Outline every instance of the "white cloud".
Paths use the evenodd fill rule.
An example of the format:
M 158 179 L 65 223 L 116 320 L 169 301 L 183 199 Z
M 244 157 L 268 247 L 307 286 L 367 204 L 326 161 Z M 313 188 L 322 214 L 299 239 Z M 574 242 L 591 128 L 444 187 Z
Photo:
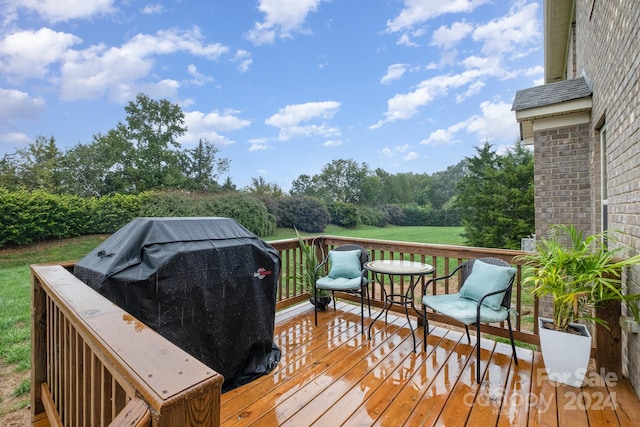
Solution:
M 538 4 L 534 3 L 523 5 L 519 4 L 515 7 L 505 16 L 493 20 L 486 24 L 478 26 L 473 32 L 473 39 L 483 43 L 482 52 L 488 55 L 498 53 L 513 52 L 520 51 L 525 45 L 539 45 L 541 35 L 539 27 L 539 22 L 536 18 L 538 8 Z
M 0 71 L 10 75 L 12 80 L 21 81 L 31 78 L 45 78 L 49 72 L 50 65 L 61 61 L 70 47 L 83 41 L 76 36 L 62 32 L 57 32 L 48 28 L 42 28 L 36 31 L 27 30 L 19 31 L 9 34 L 0 40 Z
M 302 123 L 318 119 L 323 120 L 327 120 L 332 118 L 339 108 L 341 103 L 333 101 L 324 101 L 322 102 L 309 102 L 304 104 L 288 105 L 280 110 L 274 115 L 265 120 L 265 124 L 271 125 L 281 129 L 281 133 L 284 132 L 292 136 L 298 134 L 313 133 L 314 131 L 320 134 L 326 134 L 331 129 L 324 126 L 312 126 L 304 127 L 298 126 Z
M 382 77 L 380 81 L 383 85 L 399 79 L 404 75 L 407 69 L 407 64 L 393 64 L 388 67 L 386 74 Z
M 453 139 L 453 134 L 448 130 L 442 129 L 438 129 L 430 134 L 428 138 L 420 142 L 421 145 L 446 145 L 451 143 Z
M 179 140 L 180 144 L 194 145 L 201 139 L 205 139 L 217 145 L 229 145 L 235 142 L 220 134 L 222 132 L 230 132 L 237 131 L 252 124 L 249 120 L 238 117 L 238 111 L 232 110 L 226 110 L 221 113 L 217 111 L 206 113 L 198 111 L 184 112 L 185 124 L 189 130 Z
M 490 0 L 449 0 L 445 1 L 439 0 L 404 0 L 404 8 L 397 17 L 387 22 L 387 32 L 405 31 L 423 23 L 438 16 L 449 13 L 467 13 L 471 12 L 480 5 Z
M 410 47 L 415 47 L 419 46 L 417 43 L 413 42 L 408 33 L 403 33 L 396 42 L 397 45 L 402 45 Z
M 210 76 L 204 75 L 198 71 L 197 67 L 193 64 L 189 64 L 187 68 L 187 73 L 193 77 L 190 83 L 197 86 L 201 86 L 206 83 L 215 80 Z
M 484 76 L 487 72 L 483 70 L 468 70 L 456 75 L 451 75 L 437 76 L 421 82 L 414 91 L 402 94 L 398 94 L 387 101 L 388 111 L 384 114 L 384 118 L 369 128 L 375 129 L 380 127 L 386 123 L 409 119 L 416 115 L 420 108 L 430 103 L 438 97 L 446 95 L 450 90 L 459 88 L 474 83 L 480 78 Z
M 416 151 L 412 151 L 406 154 L 403 158 L 404 161 L 410 161 L 420 158 L 419 153 L 415 152 Z
M 308 14 L 316 11 L 320 3 L 328 0 L 259 0 L 259 10 L 266 15 L 262 22 L 256 22 L 254 28 L 249 31 L 246 35 L 247 39 L 256 45 L 269 44 L 273 43 L 276 37 L 281 38 L 288 38 L 292 36 L 292 33 L 308 33 L 309 31 L 303 27 L 303 25 Z
M 332 139 L 325 141 L 322 145 L 325 147 L 336 147 L 341 146 L 345 143 L 344 142 L 343 140 L 338 140 Z
M 117 102 L 132 98 L 126 94 L 136 93 L 142 85 L 139 80 L 150 75 L 153 65 L 153 56 L 158 55 L 166 55 L 178 52 L 183 52 L 213 60 L 228 52 L 228 48 L 218 43 L 205 43 L 199 29 L 195 28 L 189 31 L 171 30 L 159 31 L 156 35 L 138 34 L 120 47 L 108 47 L 104 45 L 95 45 L 84 50 L 68 51 L 65 56 L 65 61 L 61 69 L 61 97 L 66 100 L 99 98 L 108 93 L 111 99 Z M 151 87 L 156 93 L 165 92 L 171 88 L 166 81 L 145 83 L 147 87 Z
M 251 53 L 245 50 L 239 49 L 236 53 L 232 61 L 238 64 L 238 70 L 243 73 L 249 70 L 250 67 L 253 63 L 253 61 Z
M 116 0 L 5 0 L 9 13 L 18 9 L 24 9 L 36 13 L 49 22 L 53 23 L 75 19 L 86 19 L 96 15 L 106 14 L 115 11 L 114 4 Z
M 230 132 L 239 130 L 250 125 L 251 121 L 239 118 L 237 115 L 239 112 L 235 110 L 224 110 L 221 114 L 217 110 L 207 114 L 197 111 L 185 113 L 185 122 L 189 127 L 191 129 L 197 129 L 204 128 L 218 130 L 216 131 Z
M 325 122 L 331 119 L 338 110 L 341 105 L 339 102 L 331 101 L 324 101 L 320 102 L 310 102 L 303 104 L 289 105 L 281 109 L 275 114 L 265 120 L 265 124 L 279 128 L 279 139 L 284 141 L 299 137 L 307 137 L 320 136 L 326 138 L 334 138 L 340 136 L 341 132 L 338 128 L 328 126 Z M 320 124 L 307 123 L 320 120 Z
M 460 103 L 466 99 L 479 93 L 485 85 L 485 83 L 481 81 L 477 81 L 471 84 L 470 84 L 466 92 L 462 94 L 458 94 L 455 99 L 457 103 Z
M 25 146 L 33 142 L 33 139 L 29 137 L 23 133 L 14 132 L 10 132 L 4 134 L 0 133 L 0 144 L 4 144 L 14 146 Z
M 4 145 L 17 146 L 27 145 L 32 142 L 32 138 L 21 132 L 15 132 L 16 127 L 14 123 L 17 120 L 31 119 L 36 119 L 45 111 L 45 104 L 43 100 L 39 98 L 34 98 L 24 92 L 17 90 L 0 88 L 0 144 Z
M 456 22 L 451 25 L 451 27 L 442 26 L 436 30 L 434 32 L 432 36 L 432 44 L 441 48 L 448 49 L 452 48 L 460 41 L 469 35 L 473 29 L 473 25 L 465 22 Z
M 144 14 L 150 15 L 153 14 L 158 14 L 163 13 L 164 9 L 163 5 L 159 3 L 154 3 L 156 4 L 149 4 L 145 5 L 141 12 Z
M 431 133 L 429 137 L 421 142 L 422 145 L 440 145 L 449 144 L 456 142 L 455 135 L 464 129 L 468 134 L 472 134 L 479 142 L 490 141 L 488 142 L 503 141 L 511 144 L 518 136 L 518 126 L 514 119 L 510 104 L 502 102 L 495 102 L 485 101 L 480 104 L 480 114 L 475 115 L 463 121 L 457 123 L 445 129 L 439 129 Z
M 405 161 L 410 161 L 419 158 L 419 154 L 412 150 L 412 146 L 408 144 L 399 145 L 392 148 L 390 147 L 386 147 L 381 150 L 381 154 L 387 157 L 391 158 L 395 157 L 400 154 L 403 155 L 402 158 Z
M 0 120 L 0 129 L 12 129 L 11 123 L 15 120 L 20 119 L 36 119 L 45 109 L 45 104 L 43 100 L 39 98 L 34 98 L 22 91 L 11 89 L 4 89 L 0 88 Z
M 341 133 L 339 129 L 335 127 L 331 127 L 324 124 L 318 125 L 314 125 L 310 124 L 310 125 L 284 127 L 280 128 L 278 139 L 285 141 L 295 138 L 319 136 L 327 138 L 338 137 Z
M 485 101 L 480 104 L 481 115 L 477 115 L 468 120 L 466 128 L 467 132 L 475 135 L 478 140 L 483 141 L 510 140 L 510 142 L 514 141 L 518 135 L 518 126 L 514 119 L 513 113 L 511 110 L 511 104 L 502 102 L 493 103 L 489 101 Z
M 268 140 L 264 138 L 255 138 L 257 139 L 252 139 L 249 141 L 251 145 L 250 146 L 248 150 L 249 151 L 251 152 L 256 151 L 263 151 L 272 149 L 272 147 L 268 144 Z

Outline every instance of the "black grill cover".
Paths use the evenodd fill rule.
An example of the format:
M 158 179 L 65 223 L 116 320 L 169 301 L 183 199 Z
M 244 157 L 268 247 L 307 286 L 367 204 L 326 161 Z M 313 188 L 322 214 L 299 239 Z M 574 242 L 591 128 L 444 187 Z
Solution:
M 280 272 L 280 260 L 277 251 L 234 220 L 227 218 L 137 218 L 116 232 L 74 266 L 74 275 L 163 336 L 224 376 L 223 392 L 232 389 L 272 370 L 280 360 L 280 351 L 273 342 L 277 283 Z

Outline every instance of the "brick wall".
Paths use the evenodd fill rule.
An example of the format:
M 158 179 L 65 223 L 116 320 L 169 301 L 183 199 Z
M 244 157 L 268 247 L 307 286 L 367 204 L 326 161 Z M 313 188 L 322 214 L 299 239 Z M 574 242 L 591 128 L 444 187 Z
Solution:
M 599 141 L 598 127 L 605 123 L 607 132 L 606 156 L 608 177 L 607 184 L 609 207 L 609 229 L 622 231 L 621 244 L 629 246 L 632 254 L 640 253 L 640 36 L 640 2 L 625 0 L 596 0 L 591 14 L 591 1 L 576 1 L 576 62 L 578 70 L 585 70 L 593 82 L 592 124 L 589 130 L 593 141 Z M 640 337 L 636 334 L 623 334 L 623 372 L 630 380 L 636 391 L 640 396 Z M 634 269 L 625 274 L 625 281 L 631 292 L 640 292 L 640 270 Z M 598 210 L 594 209 L 593 224 L 599 224 Z M 594 153 L 597 148 L 594 143 Z
M 590 124 L 584 124 L 534 132 L 535 228 L 537 236 L 546 236 L 549 228 L 553 224 L 574 224 L 578 229 L 590 234 L 592 230 L 593 202 L 591 190 L 592 172 L 592 158 Z M 540 316 L 551 317 L 553 312 L 553 304 L 551 298 L 540 300 Z

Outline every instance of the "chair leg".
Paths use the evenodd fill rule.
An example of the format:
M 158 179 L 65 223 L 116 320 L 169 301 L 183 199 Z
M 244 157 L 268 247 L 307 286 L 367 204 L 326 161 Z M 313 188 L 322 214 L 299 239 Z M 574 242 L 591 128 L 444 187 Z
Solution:
M 364 334 L 364 296 L 361 289 L 360 295 L 361 315 L 361 334 L 365 335 Z
M 468 343 L 470 344 L 470 336 L 469 332 L 468 325 L 465 325 L 466 334 L 468 339 Z
M 314 287 L 314 309 L 315 325 L 316 327 L 318 322 L 317 309 L 317 290 L 315 286 Z
M 481 346 L 480 345 L 480 322 L 476 322 L 476 329 L 477 333 L 476 336 L 477 341 L 476 345 L 477 349 L 476 368 L 477 383 L 481 385 L 480 368 L 480 357 L 481 359 L 480 350 Z
M 514 361 L 516 365 L 518 365 L 518 361 L 515 346 L 513 333 L 510 319 L 510 315 L 508 318 L 507 316 L 507 320 L 510 336 L 512 349 Z
M 336 300 L 335 293 L 336 292 L 332 291 L 332 296 L 334 308 L 334 311 L 336 311 Z
M 367 296 L 368 308 L 369 318 L 371 318 L 371 309 L 370 296 L 368 283 L 365 287 L 365 289 Z
M 427 352 L 426 351 L 426 346 L 427 338 L 429 331 L 429 327 L 427 314 L 425 305 L 423 305 L 423 322 L 424 320 L 423 329 L 423 351 Z

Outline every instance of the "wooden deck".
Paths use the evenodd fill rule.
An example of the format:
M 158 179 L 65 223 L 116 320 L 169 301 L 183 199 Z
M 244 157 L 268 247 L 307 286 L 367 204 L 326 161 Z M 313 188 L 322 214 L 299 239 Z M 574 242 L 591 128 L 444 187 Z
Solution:
M 390 314 L 388 324 L 380 319 L 373 327 L 371 340 L 360 333 L 359 306 L 339 303 L 337 309 L 319 313 L 319 325 L 314 326 L 312 305 L 302 304 L 277 314 L 276 341 L 282 352 L 281 361 L 273 373 L 221 395 L 221 426 L 402 426 L 477 426 L 636 426 L 640 417 L 640 403 L 627 380 L 619 379 L 601 380 L 599 375 L 589 373 L 587 385 L 581 389 L 557 385 L 546 378 L 540 353 L 518 347 L 519 366 L 513 365 L 510 346 L 484 338 L 480 340 L 484 381 L 478 386 L 475 376 L 475 336 L 468 345 L 465 333 L 440 327 L 433 328 L 427 343 L 427 352 L 422 352 L 422 329 L 417 330 L 418 351 L 413 354 L 413 345 L 406 319 Z

